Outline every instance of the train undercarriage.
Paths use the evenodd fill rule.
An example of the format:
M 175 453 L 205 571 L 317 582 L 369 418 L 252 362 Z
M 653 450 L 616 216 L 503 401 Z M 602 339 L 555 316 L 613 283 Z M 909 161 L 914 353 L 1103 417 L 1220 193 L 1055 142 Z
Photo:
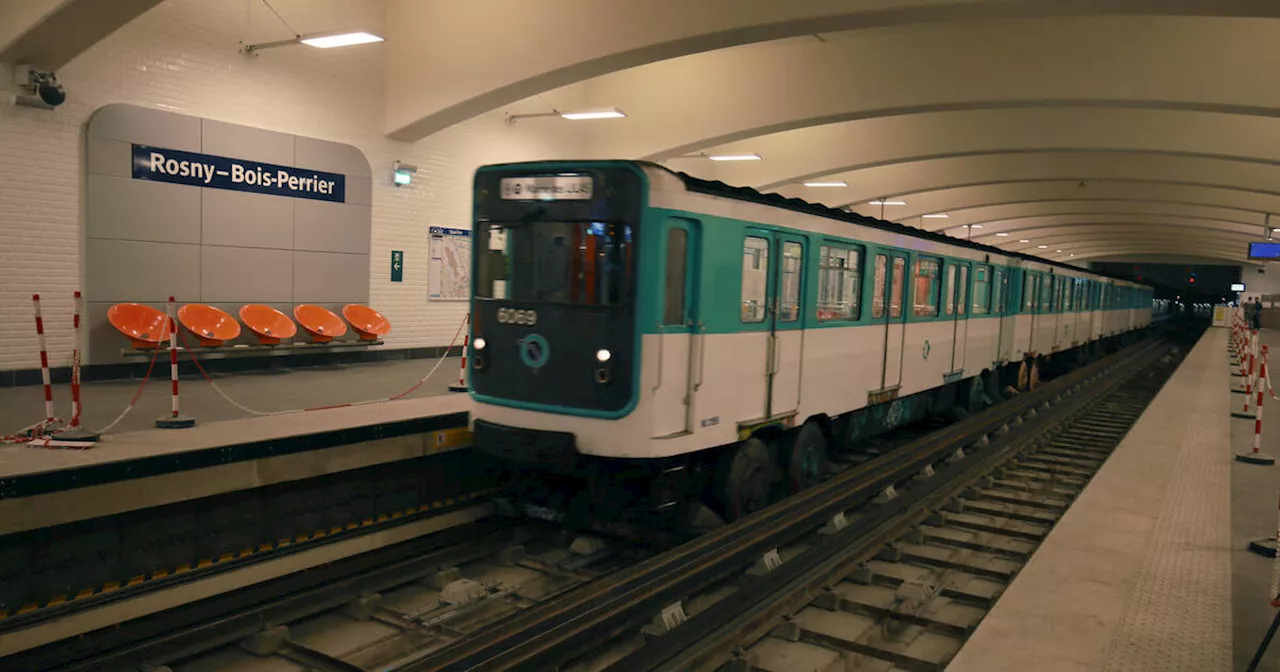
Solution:
M 577 530 L 661 529 L 695 532 L 732 522 L 824 480 L 842 463 L 872 457 L 887 435 L 910 426 L 924 430 L 963 419 L 1121 348 L 1139 338 L 1142 332 L 1135 331 L 1048 354 L 1032 356 L 929 391 L 884 402 L 834 417 L 814 416 L 794 428 L 762 427 L 743 441 L 686 455 L 654 460 L 636 460 L 579 456 L 574 465 L 551 469 L 511 463 L 503 465 L 503 506 L 507 513 L 553 520 Z

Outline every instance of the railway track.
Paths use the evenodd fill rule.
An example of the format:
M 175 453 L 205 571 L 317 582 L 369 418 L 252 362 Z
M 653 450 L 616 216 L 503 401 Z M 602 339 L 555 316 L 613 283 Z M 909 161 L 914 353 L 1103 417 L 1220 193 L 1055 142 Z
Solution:
M 386 669 L 401 671 L 437 670 L 588 669 L 646 670 L 745 669 L 781 646 L 865 659 L 868 669 L 941 669 L 1116 444 L 1174 368 L 1173 344 L 1155 337 L 849 470 L 763 511 L 499 623 L 410 664 Z M 833 627 L 820 628 L 813 615 L 829 614 Z
M 23 670 L 134 670 L 168 664 L 173 670 L 233 669 L 247 657 L 275 659 L 270 669 L 405 671 L 409 670 L 796 669 L 779 661 L 802 661 L 804 669 L 825 669 L 824 660 L 851 669 L 942 669 L 1141 412 L 1174 367 L 1169 343 L 1155 337 L 953 425 L 920 436 L 917 427 L 848 464 L 830 480 L 736 523 L 666 552 L 589 537 L 576 539 L 545 523 L 489 519 L 232 595 L 235 604 L 191 605 L 186 620 L 141 641 L 97 642 L 94 650 L 62 650 L 63 662 Z

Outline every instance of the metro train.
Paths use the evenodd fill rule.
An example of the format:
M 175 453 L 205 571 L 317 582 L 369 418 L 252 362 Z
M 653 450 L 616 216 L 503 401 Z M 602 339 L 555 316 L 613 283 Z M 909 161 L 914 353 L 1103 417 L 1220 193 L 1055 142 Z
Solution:
M 556 161 L 484 166 L 475 173 L 471 327 L 468 374 L 472 385 L 474 445 L 516 474 L 558 484 L 542 488 L 553 504 L 611 521 L 631 507 L 663 513 L 701 504 L 730 521 L 823 479 L 832 453 L 856 449 L 867 439 L 934 414 L 964 416 L 1036 384 L 1041 374 L 1068 370 L 1133 338 L 1152 321 L 1152 288 L 1061 263 L 792 199 L 708 181 L 639 161 Z

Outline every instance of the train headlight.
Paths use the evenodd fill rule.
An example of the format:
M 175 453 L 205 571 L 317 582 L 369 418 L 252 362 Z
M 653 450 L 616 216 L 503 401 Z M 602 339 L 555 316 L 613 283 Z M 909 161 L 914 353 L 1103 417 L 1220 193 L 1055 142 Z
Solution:
M 611 359 L 611 352 L 607 349 L 601 349 L 597 351 L 596 356 L 597 360 L 602 363 L 607 362 Z
M 474 350 L 478 351 L 483 350 L 486 346 L 486 340 L 482 337 L 477 337 L 472 343 Z

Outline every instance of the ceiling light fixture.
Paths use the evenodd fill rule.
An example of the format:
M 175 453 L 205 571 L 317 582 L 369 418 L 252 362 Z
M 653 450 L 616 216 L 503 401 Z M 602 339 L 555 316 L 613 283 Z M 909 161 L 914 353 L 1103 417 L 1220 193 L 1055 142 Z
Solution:
M 1021 239 L 1017 242 L 1022 243 L 1029 243 L 1032 242 L 1028 239 Z
M 1009 233 L 1005 232 L 1000 232 L 995 234 L 996 236 L 1001 237 L 1006 237 L 1010 235 Z
M 748 154 L 712 155 L 705 157 L 713 161 L 748 161 L 761 160 L 762 157 L 754 153 Z
M 1040 249 L 1047 249 L 1048 246 L 1046 245 L 1038 245 L 1037 247 Z
M 508 113 L 505 118 L 507 123 L 514 124 L 518 119 L 552 117 L 559 117 L 569 120 L 588 120 L 626 118 L 627 114 L 616 108 L 611 107 L 607 108 L 598 108 L 575 111 L 562 112 L 554 109 L 550 112 L 534 113 L 512 114 Z
M 903 206 L 907 205 L 905 201 L 883 200 L 874 200 L 867 203 L 873 205 L 888 205 Z
M 962 228 L 971 229 L 980 229 L 984 227 L 980 224 L 967 224 L 962 226 L 964 227 Z
M 814 182 L 803 182 L 804 186 L 809 187 L 848 187 L 847 183 L 843 181 L 816 181 Z
M 922 215 L 922 218 L 935 219 L 948 219 L 949 215 L 945 213 L 937 213 L 933 214 L 928 214 Z
M 575 112 L 565 112 L 560 114 L 560 117 L 571 120 L 586 120 L 599 119 L 622 118 L 626 117 L 626 114 L 616 108 L 610 108 L 586 110 Z
M 248 55 L 262 50 L 301 44 L 317 48 L 325 49 L 380 42 L 385 41 L 382 37 L 365 32 L 349 32 L 334 34 L 321 34 L 309 36 L 296 35 L 292 39 L 253 44 L 242 45 L 240 51 Z

